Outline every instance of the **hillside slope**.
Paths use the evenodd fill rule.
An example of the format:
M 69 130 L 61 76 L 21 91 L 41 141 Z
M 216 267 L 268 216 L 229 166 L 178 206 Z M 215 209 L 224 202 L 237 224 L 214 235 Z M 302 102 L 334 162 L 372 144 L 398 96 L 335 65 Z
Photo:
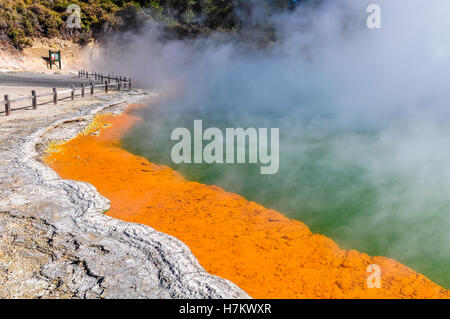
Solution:
M 119 0 L 22 0 L 0 0 L 0 41 L 4 48 L 8 42 L 18 49 L 33 46 L 32 38 L 53 38 L 72 39 L 82 43 L 116 30 L 136 29 L 143 25 L 146 20 L 151 19 L 158 21 L 182 35 L 187 35 L 216 30 L 231 31 L 239 28 L 251 10 L 253 1 L 237 0 L 137 0 L 133 1 Z M 271 10 L 288 8 L 299 2 L 290 0 L 264 0 L 263 6 Z M 67 24 L 73 21 L 73 5 L 80 6 L 81 28 L 74 28 Z M 257 4 L 261 6 L 261 1 Z

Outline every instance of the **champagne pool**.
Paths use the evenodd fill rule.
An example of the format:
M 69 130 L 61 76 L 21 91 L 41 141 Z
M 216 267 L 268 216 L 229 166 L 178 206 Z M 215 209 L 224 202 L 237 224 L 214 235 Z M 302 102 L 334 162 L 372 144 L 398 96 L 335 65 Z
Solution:
M 305 223 L 312 231 L 326 235 L 336 241 L 343 249 L 355 249 L 369 254 L 390 257 L 418 271 L 445 288 L 450 288 L 450 247 L 449 243 L 450 211 L 450 159 L 441 158 L 447 153 L 441 153 L 440 148 L 450 144 L 450 137 L 442 136 L 437 140 L 430 139 L 445 123 L 433 122 L 433 126 L 422 124 L 418 126 L 411 125 L 412 119 L 399 118 L 363 129 L 357 126 L 335 124 L 334 118 L 326 114 L 290 112 L 289 116 L 265 109 L 241 112 L 239 117 L 232 110 L 237 110 L 236 106 L 224 106 L 194 105 L 184 98 L 166 100 L 138 112 L 144 120 L 135 126 L 122 141 L 124 148 L 155 163 L 168 165 L 183 174 L 189 180 L 219 186 Z M 260 175 L 260 164 L 174 164 L 170 157 L 172 146 L 177 143 L 169 139 L 174 128 L 185 127 L 192 131 L 194 120 L 202 119 L 204 127 L 217 127 L 223 131 L 227 128 L 280 127 L 280 169 L 276 175 Z
M 411 0 L 408 6 L 396 1 L 383 1 L 383 28 L 373 30 L 366 26 L 366 5 L 358 2 L 332 1 L 316 6 L 301 6 L 292 12 L 267 18 L 273 32 L 262 45 L 251 43 L 240 37 L 218 35 L 186 41 L 149 41 L 144 46 L 141 35 L 126 46 L 140 52 L 141 59 L 123 59 L 124 68 L 134 71 L 148 87 L 160 89 L 162 98 L 140 114 L 144 121 L 136 125 L 122 141 L 125 148 L 132 153 L 146 157 L 152 163 L 169 165 L 192 181 L 216 185 L 303 222 L 313 231 L 332 238 L 344 249 L 355 249 L 368 254 L 390 257 L 408 266 L 448 289 L 450 284 L 450 96 L 448 76 L 450 72 L 449 20 L 445 16 L 449 1 L 423 5 L 423 1 Z M 175 128 L 188 128 L 192 135 L 194 120 L 202 120 L 204 128 L 215 127 L 224 132 L 226 128 L 279 128 L 280 143 L 279 172 L 274 175 L 260 175 L 260 164 L 193 164 L 175 165 L 171 159 L 171 149 L 177 142 L 169 140 Z M 155 31 L 147 34 L 154 40 Z

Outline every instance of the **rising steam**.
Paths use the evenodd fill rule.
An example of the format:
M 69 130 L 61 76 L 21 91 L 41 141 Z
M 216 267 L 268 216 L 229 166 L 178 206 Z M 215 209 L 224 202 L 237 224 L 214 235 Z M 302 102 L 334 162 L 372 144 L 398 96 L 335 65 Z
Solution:
M 382 7 L 382 29 L 372 30 L 366 27 L 368 1 L 332 1 L 300 6 L 295 11 L 278 13 L 269 17 L 260 11 L 251 18 L 252 23 L 238 35 L 218 34 L 187 40 L 166 40 L 160 26 L 150 22 L 140 33 L 119 34 L 109 39 L 96 64 L 120 73 L 128 73 L 143 86 L 157 89 L 163 97 L 158 108 L 144 115 L 147 121 L 130 135 L 127 144 L 131 150 L 168 164 L 170 132 L 176 127 L 200 119 L 212 125 L 280 128 L 281 150 L 279 175 L 265 179 L 239 169 L 220 167 L 206 168 L 213 175 L 200 172 L 203 168 L 182 168 L 189 177 L 217 184 L 306 222 L 312 229 L 329 235 L 345 248 L 355 248 L 371 254 L 380 254 L 396 258 L 441 284 L 450 288 L 450 140 L 450 21 L 446 15 L 450 10 L 450 2 L 446 0 L 423 1 L 417 0 L 375 1 Z M 254 25 L 271 28 L 272 34 L 262 46 L 260 32 Z

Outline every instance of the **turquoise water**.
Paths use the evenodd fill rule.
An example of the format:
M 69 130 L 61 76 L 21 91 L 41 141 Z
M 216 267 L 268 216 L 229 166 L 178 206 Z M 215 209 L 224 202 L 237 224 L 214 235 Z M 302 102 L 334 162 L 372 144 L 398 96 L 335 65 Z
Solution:
M 434 4 L 417 1 L 407 6 L 395 1 L 383 1 L 383 28 L 374 30 L 366 27 L 366 5 L 331 1 L 329 5 L 300 9 L 288 15 L 274 16 L 274 41 L 260 47 L 240 37 L 215 35 L 184 41 L 157 41 L 153 30 L 144 37 L 137 37 L 127 49 L 137 53 L 138 59 L 131 59 L 126 55 L 121 64 L 127 72 L 134 71 L 147 86 L 161 89 L 166 95 L 140 114 L 144 119 L 123 140 L 126 149 L 155 163 L 169 165 L 191 180 L 217 185 L 306 223 L 312 231 L 331 237 L 342 247 L 355 249 L 369 254 L 392 257 L 450 289 L 450 100 L 449 81 L 450 67 L 449 24 L 441 7 L 449 6 L 445 0 Z M 277 175 L 260 175 L 260 165 L 175 165 L 169 156 L 174 143 L 169 139 L 173 130 L 180 127 L 192 129 L 194 120 L 203 120 L 203 127 L 232 128 L 280 128 L 280 169 Z
M 363 130 L 359 127 L 331 125 L 334 120 L 322 114 L 286 117 L 276 112 L 255 112 L 236 117 L 225 107 L 209 112 L 207 108 L 192 108 L 179 99 L 139 113 L 146 120 L 133 128 L 123 140 L 124 147 L 132 153 L 143 156 L 155 163 L 168 165 L 180 172 L 190 180 L 222 187 L 307 224 L 313 232 L 321 233 L 335 240 L 344 249 L 355 249 L 369 254 L 391 257 L 407 265 L 445 287 L 450 289 L 450 247 L 449 242 L 450 190 L 445 172 L 450 171 L 445 161 L 433 157 L 433 147 L 441 147 L 442 143 L 435 145 L 421 142 L 422 134 L 417 137 L 409 126 L 402 127 L 401 122 Z M 192 130 L 194 119 L 202 119 L 204 128 L 217 127 L 223 130 L 227 127 L 280 127 L 280 169 L 277 175 L 260 175 L 260 164 L 215 164 L 209 165 L 188 164 L 176 165 L 171 162 L 170 151 L 175 142 L 169 141 L 173 128 L 184 127 Z M 421 147 L 431 147 L 430 151 L 421 150 L 422 157 L 405 154 Z

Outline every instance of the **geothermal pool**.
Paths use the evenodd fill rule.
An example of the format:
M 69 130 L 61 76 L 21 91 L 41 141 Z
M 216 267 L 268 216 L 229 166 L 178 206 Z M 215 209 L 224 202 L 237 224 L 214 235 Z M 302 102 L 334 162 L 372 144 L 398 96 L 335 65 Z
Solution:
M 335 240 L 344 249 L 354 249 L 370 254 L 390 257 L 405 264 L 446 288 L 450 288 L 450 247 L 449 243 L 450 213 L 450 160 L 443 148 L 450 145 L 450 136 L 441 134 L 448 123 L 432 118 L 418 122 L 414 118 L 399 116 L 373 126 L 343 125 L 325 113 L 291 113 L 287 116 L 273 110 L 242 112 L 237 119 L 233 111 L 237 108 L 193 106 L 183 98 L 173 99 L 139 112 L 144 121 L 136 125 L 122 141 L 124 148 L 137 155 L 142 155 L 154 163 L 167 165 L 180 172 L 190 180 L 221 187 L 307 224 L 313 232 L 321 233 Z M 223 130 L 227 127 L 280 127 L 280 167 L 277 175 L 260 175 L 260 164 L 173 164 L 170 155 L 172 146 L 176 143 L 170 140 L 172 130 L 179 127 L 193 128 L 194 120 L 202 119 L 205 127 L 217 127 Z
M 418 0 L 410 0 L 407 5 L 402 1 L 381 1 L 383 16 L 381 29 L 369 29 L 366 24 L 366 5 L 357 1 L 328 1 L 326 5 L 302 6 L 291 12 L 262 19 L 261 25 L 273 27 L 273 34 L 262 42 L 251 27 L 248 34 L 256 36 L 254 41 L 247 41 L 246 37 L 217 35 L 184 41 L 161 41 L 159 31 L 151 28 L 135 37 L 117 38 L 114 43 L 125 43 L 127 49 L 112 55 L 114 65 L 125 73 L 135 73 L 136 82 L 160 91 L 162 100 L 139 114 L 145 120 L 133 128 L 123 140 L 125 148 L 135 154 L 144 156 L 154 163 L 169 165 L 193 181 L 220 186 L 305 223 L 314 231 L 332 238 L 343 248 L 353 248 L 369 254 L 391 257 L 423 274 L 444 287 L 450 288 L 450 96 L 448 76 L 450 72 L 450 24 L 445 14 L 450 7 L 449 2 L 443 0 L 425 4 Z M 226 128 L 279 128 L 280 144 L 279 172 L 275 175 L 260 175 L 260 165 L 208 165 L 204 164 L 174 165 L 170 156 L 174 143 L 169 139 L 175 128 L 188 128 L 193 131 L 194 120 L 201 120 L 204 127 L 218 127 L 223 133 Z M 129 59 L 129 51 L 135 52 L 136 59 Z M 106 52 L 100 59 L 108 61 Z

